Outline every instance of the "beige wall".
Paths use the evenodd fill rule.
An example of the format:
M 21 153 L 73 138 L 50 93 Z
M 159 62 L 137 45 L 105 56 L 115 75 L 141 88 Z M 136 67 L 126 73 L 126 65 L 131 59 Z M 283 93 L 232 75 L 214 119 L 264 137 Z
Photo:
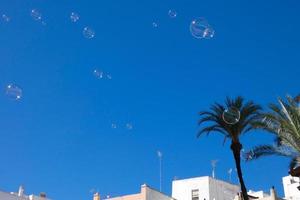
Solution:
M 109 198 L 105 200 L 174 200 L 174 199 L 160 192 L 153 189 L 146 185 L 143 185 L 142 184 L 140 193 L 129 195 L 121 196 L 119 197 Z

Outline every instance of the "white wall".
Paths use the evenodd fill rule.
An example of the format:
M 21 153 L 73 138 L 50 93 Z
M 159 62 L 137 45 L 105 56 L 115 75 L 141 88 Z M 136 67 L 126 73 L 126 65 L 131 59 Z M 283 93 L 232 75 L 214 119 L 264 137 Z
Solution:
M 299 181 L 300 183 L 300 179 L 296 177 L 288 176 L 282 178 L 284 190 L 285 199 L 300 200 L 300 192 L 297 187 L 300 186 Z
M 236 195 L 240 192 L 240 190 L 239 186 L 228 183 L 227 182 L 211 178 L 209 178 L 210 197 L 210 200 L 233 200 Z
M 33 195 L 27 196 L 28 195 L 19 196 L 15 193 L 13 194 L 5 192 L 0 191 L 0 200 L 50 200 L 46 198 L 42 198 L 38 196 Z
M 197 189 L 199 190 L 199 200 L 203 200 L 204 198 L 207 200 L 209 200 L 209 177 L 207 176 L 203 176 L 205 177 L 200 177 L 187 179 L 179 180 L 174 180 L 172 183 L 172 197 L 178 200 L 192 200 L 192 190 Z
M 191 197 L 192 190 L 197 189 L 199 190 L 199 200 L 233 200 L 236 195 L 240 190 L 238 186 L 223 181 L 217 180 L 207 176 L 203 176 L 205 177 L 200 177 L 181 180 L 176 180 L 172 182 L 172 197 L 178 200 L 192 200 L 192 195 Z
M 17 195 L 4 192 L 0 191 L 0 200 L 28 200 L 28 196 L 27 199 L 25 196 L 24 198 L 17 196 Z
M 174 200 L 174 199 L 162 193 L 150 188 L 151 187 L 146 187 L 146 200 Z

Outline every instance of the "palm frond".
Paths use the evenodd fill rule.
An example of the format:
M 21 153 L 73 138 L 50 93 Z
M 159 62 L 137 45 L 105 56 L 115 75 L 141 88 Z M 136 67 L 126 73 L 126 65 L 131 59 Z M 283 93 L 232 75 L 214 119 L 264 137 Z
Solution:
M 239 96 L 233 99 L 226 97 L 224 104 L 216 103 L 212 104 L 209 110 L 199 112 L 200 118 L 198 123 L 201 128 L 196 137 L 198 137 L 205 133 L 210 134 L 211 132 L 220 133 L 226 136 L 226 138 L 230 138 L 233 140 L 238 140 L 239 136 L 254 129 L 251 125 L 254 121 L 258 119 L 261 108 L 260 106 L 251 101 L 245 102 L 243 97 Z M 223 112 L 228 108 L 234 108 L 238 109 L 240 113 L 240 117 L 239 121 L 235 124 L 227 124 L 223 119 Z

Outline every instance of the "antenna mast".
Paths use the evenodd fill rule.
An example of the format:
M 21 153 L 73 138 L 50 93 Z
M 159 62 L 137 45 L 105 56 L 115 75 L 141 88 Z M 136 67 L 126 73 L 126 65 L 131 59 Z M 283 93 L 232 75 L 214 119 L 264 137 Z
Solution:
M 162 152 L 158 150 L 157 153 L 157 155 L 159 159 L 159 183 L 160 193 L 162 190 Z
M 219 160 L 211 160 L 212 172 L 212 178 L 215 178 L 215 171 L 216 165 L 218 161 Z
M 232 169 L 231 167 L 228 171 L 229 179 L 229 183 L 233 182 L 232 181 Z

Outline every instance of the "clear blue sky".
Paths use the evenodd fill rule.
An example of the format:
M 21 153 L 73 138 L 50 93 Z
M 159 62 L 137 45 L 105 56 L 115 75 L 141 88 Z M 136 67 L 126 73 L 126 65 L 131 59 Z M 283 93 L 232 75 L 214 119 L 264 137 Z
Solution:
M 214 135 L 196 140 L 198 111 L 207 109 L 212 102 L 221 101 L 227 96 L 242 95 L 265 106 L 270 102 L 276 102 L 276 97 L 288 94 L 295 95 L 299 93 L 300 55 L 300 4 L 297 0 L 251 1 L 205 1 L 191 0 L 179 1 L 163 0 L 141 1 L 137 0 L 117 1 L 101 1 L 97 0 L 83 1 L 34 0 L 30 1 L 2 0 L 0 4 L 0 12 L 12 17 L 9 23 L 0 22 L 0 84 L 2 91 L 0 98 L 0 122 L 1 128 L 0 151 L 0 189 L 14 192 L 21 183 L 28 193 L 47 192 L 51 198 L 65 200 L 72 199 L 76 200 L 91 199 L 90 189 L 95 188 L 103 195 L 113 196 L 138 192 L 141 184 L 146 183 L 155 188 L 159 188 L 157 149 L 163 151 L 163 191 L 170 194 L 172 177 L 186 178 L 211 174 L 210 160 L 219 159 L 216 177 L 227 180 L 227 170 L 234 166 L 229 144 L 222 145 L 223 137 Z M 273 184 L 282 195 L 281 177 L 287 174 L 288 159 L 271 157 L 250 163 L 243 163 L 245 181 L 248 189 L 268 191 Z M 189 24 L 195 17 L 205 17 L 216 30 L 215 38 L 208 40 L 199 40 L 192 37 L 189 31 Z M 272 137 L 264 133 L 254 132 L 242 138 L 245 148 L 271 141 Z M 10 83 L 14 83 L 23 88 L 23 98 L 18 102 L 12 101 L 5 96 L 4 88 Z M 97 80 L 91 72 L 96 67 L 110 73 L 113 80 Z M 30 9 L 37 9 L 42 13 L 46 26 L 30 18 Z M 88 40 L 82 36 L 82 28 L 90 25 L 96 32 L 95 38 Z M 70 23 L 69 16 L 72 11 L 81 15 L 78 23 Z M 174 19 L 169 19 L 168 9 L 175 9 L 179 15 Z M 124 127 L 128 121 L 134 125 L 131 132 Z M 110 128 L 113 120 L 119 125 L 117 129 Z M 151 27 L 154 20 L 160 25 L 157 29 Z

